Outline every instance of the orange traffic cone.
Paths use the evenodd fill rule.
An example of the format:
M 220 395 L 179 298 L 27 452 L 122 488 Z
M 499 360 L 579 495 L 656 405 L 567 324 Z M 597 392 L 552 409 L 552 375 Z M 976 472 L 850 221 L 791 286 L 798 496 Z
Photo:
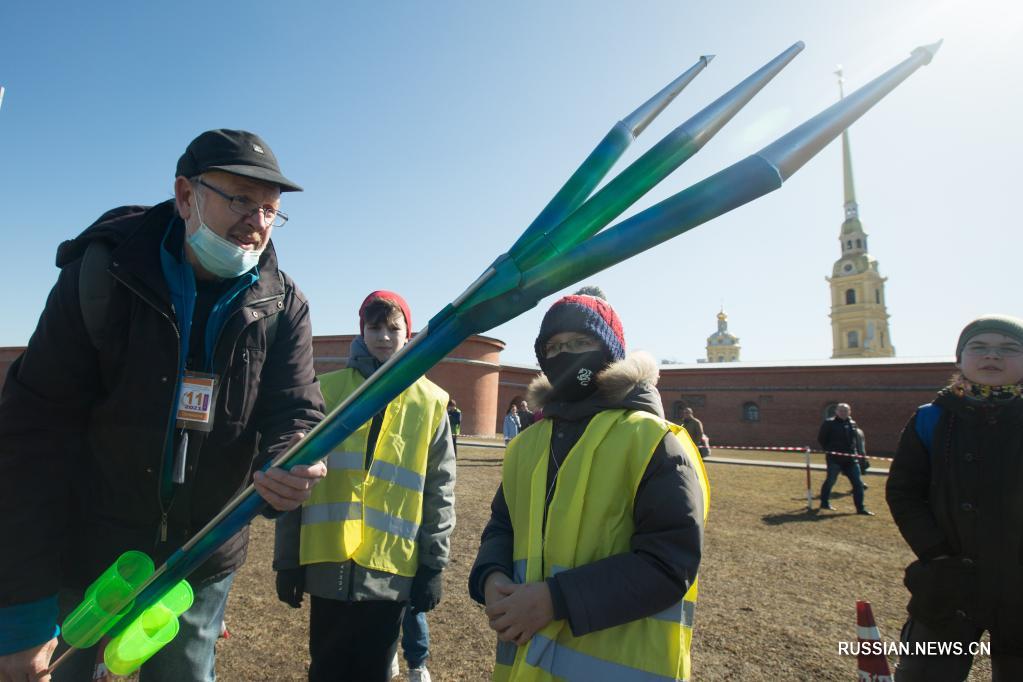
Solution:
M 887 660 L 880 649 L 880 634 L 873 615 L 870 603 L 865 601 L 857 601 L 857 636 L 860 646 L 858 654 L 858 682 L 894 682 Z M 877 641 L 878 644 L 865 644 Z

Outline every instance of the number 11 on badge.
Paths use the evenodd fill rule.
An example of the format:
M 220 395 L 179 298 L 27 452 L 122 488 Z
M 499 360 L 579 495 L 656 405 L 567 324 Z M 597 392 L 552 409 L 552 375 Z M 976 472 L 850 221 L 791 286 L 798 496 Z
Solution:
M 186 371 L 182 379 L 180 390 L 176 415 L 178 428 L 182 428 L 208 431 L 212 428 L 213 408 L 215 404 L 215 395 L 218 381 L 216 375 L 198 373 Z

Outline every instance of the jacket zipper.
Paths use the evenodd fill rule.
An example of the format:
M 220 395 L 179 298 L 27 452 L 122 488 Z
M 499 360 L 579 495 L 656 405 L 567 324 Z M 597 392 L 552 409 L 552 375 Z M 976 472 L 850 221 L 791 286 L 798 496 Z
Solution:
M 165 425 L 157 475 L 157 499 L 161 514 L 159 533 L 160 542 L 166 542 L 168 535 L 168 515 L 174 500 L 165 508 L 163 503 L 162 492 L 162 480 L 168 436 L 171 431 L 169 427 L 169 420 L 173 417 L 175 406 L 175 397 L 173 393 L 168 418 L 168 423 Z M 111 272 L 111 276 L 123 285 L 140 299 L 145 302 L 169 322 L 174 332 L 177 343 L 176 348 L 176 375 L 180 368 L 181 340 L 180 331 L 173 319 L 151 300 L 115 273 Z M 180 377 L 175 376 L 175 388 Z
M 173 496 L 170 504 L 164 507 L 162 495 L 162 480 L 166 451 L 168 435 L 171 431 L 169 427 L 169 421 L 173 416 L 175 408 L 175 398 L 172 394 L 172 398 L 168 418 L 168 423 L 162 443 L 157 478 L 157 499 L 161 514 L 159 537 L 160 542 L 166 542 L 168 537 L 168 515 L 174 501 Z M 149 298 L 143 294 L 117 274 L 108 270 L 109 274 L 140 299 L 145 302 L 169 322 L 174 332 L 177 343 L 176 350 L 176 360 L 180 369 L 181 339 L 180 330 L 174 320 Z M 249 306 L 260 304 L 279 298 L 283 298 L 283 294 L 252 301 Z M 211 357 L 215 358 L 223 328 L 222 326 L 214 346 L 214 352 Z M 233 315 L 241 311 L 239 307 L 225 322 L 224 327 Z M 180 377 L 175 376 L 175 387 Z M 179 369 L 175 369 L 176 374 Z
M 235 310 L 225 319 L 223 324 L 218 332 L 214 342 L 213 351 L 211 355 L 211 366 L 210 371 L 212 371 L 212 366 L 215 362 L 217 355 L 217 350 L 225 328 L 230 320 L 236 315 L 240 313 L 244 308 L 254 306 L 275 300 L 275 299 L 284 297 L 284 295 L 280 294 L 253 301 Z M 268 319 L 271 315 L 267 314 L 263 314 L 263 319 Z M 242 331 L 249 325 L 247 323 Z M 278 312 L 272 314 L 279 314 Z

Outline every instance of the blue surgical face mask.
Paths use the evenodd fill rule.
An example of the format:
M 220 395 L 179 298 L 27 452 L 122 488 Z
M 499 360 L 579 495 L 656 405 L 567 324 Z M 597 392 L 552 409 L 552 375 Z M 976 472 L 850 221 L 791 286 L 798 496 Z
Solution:
M 263 250 L 247 250 L 225 239 L 217 234 L 203 221 L 199 207 L 198 192 L 194 192 L 200 225 L 196 232 L 188 236 L 186 240 L 202 267 L 215 276 L 222 278 L 235 278 L 247 272 L 257 265 Z

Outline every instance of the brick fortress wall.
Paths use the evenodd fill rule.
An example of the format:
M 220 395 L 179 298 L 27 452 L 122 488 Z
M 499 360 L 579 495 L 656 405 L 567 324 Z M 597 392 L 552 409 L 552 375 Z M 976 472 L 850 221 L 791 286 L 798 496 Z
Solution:
M 852 417 L 865 431 L 868 454 L 893 455 L 902 429 L 916 407 L 932 400 L 937 390 L 946 385 L 955 368 L 952 361 L 914 362 L 895 362 L 887 360 L 856 362 L 852 361 L 763 366 L 730 363 L 662 370 L 659 386 L 667 417 L 678 420 L 684 407 L 691 406 L 715 444 L 765 446 L 809 446 L 817 450 L 816 435 L 828 407 L 841 401 L 852 405 Z
M 938 389 L 945 385 L 955 368 L 951 361 L 903 361 L 883 360 L 809 362 L 785 365 L 778 363 L 727 363 L 690 366 L 662 366 L 659 385 L 666 415 L 677 422 L 684 406 L 691 406 L 711 437 L 712 445 L 783 446 L 816 446 L 815 435 L 829 405 L 845 401 L 853 406 L 853 417 L 865 431 L 870 454 L 893 454 L 902 428 L 916 407 L 930 401 Z M 476 335 L 466 340 L 426 375 L 456 399 L 463 414 L 463 434 L 489 436 L 501 432 L 503 416 L 513 396 L 524 395 L 530 380 L 538 373 L 537 367 L 499 364 L 503 341 Z M 353 335 L 314 337 L 315 370 L 320 373 L 343 367 Z M 20 347 L 0 348 L 0 385 L 10 364 L 24 349 Z

